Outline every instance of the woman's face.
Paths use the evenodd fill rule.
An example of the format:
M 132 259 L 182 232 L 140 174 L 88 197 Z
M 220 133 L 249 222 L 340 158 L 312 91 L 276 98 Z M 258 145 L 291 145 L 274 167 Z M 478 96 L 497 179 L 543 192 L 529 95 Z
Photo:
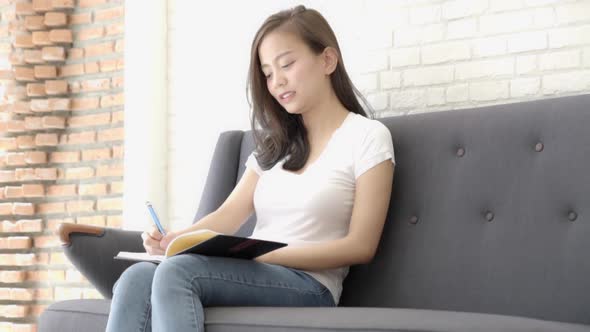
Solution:
M 275 30 L 264 37 L 259 47 L 259 56 L 262 72 L 265 77 L 268 91 L 290 114 L 305 113 L 310 106 L 318 104 L 321 99 L 329 90 L 329 77 L 326 73 L 321 54 L 316 56 L 311 50 L 297 35 L 288 32 Z

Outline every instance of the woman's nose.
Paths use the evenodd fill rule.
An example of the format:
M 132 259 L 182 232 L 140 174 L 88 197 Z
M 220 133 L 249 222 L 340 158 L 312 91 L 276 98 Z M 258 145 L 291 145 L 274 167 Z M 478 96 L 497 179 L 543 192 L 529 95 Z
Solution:
M 275 74 L 273 80 L 273 88 L 277 89 L 278 88 L 285 85 L 286 83 L 286 78 L 281 74 Z

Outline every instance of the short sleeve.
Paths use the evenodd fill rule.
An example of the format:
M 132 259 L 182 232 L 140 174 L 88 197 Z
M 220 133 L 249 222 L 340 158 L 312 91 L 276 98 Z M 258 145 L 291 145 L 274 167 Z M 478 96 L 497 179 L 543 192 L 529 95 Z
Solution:
M 375 121 L 376 124 L 368 131 L 357 147 L 355 155 L 355 165 L 354 167 L 355 179 L 373 167 L 385 160 L 390 159 L 395 167 L 395 160 L 393 143 L 390 131 L 384 124 L 378 121 Z
M 260 176 L 262 175 L 263 171 L 261 167 L 259 165 L 257 160 L 256 159 L 253 151 L 249 156 L 245 164 L 247 168 L 249 168 L 253 170 Z

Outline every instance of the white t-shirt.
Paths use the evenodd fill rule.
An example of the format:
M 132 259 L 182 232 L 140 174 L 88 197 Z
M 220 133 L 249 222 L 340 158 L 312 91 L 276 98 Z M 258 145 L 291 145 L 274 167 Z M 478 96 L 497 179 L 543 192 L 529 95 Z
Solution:
M 343 123 L 333 134 L 319 157 L 300 175 L 282 169 L 285 158 L 278 162 L 270 170 L 262 171 L 252 151 L 246 162 L 246 166 L 254 170 L 260 175 L 254 194 L 254 205 L 257 221 L 251 237 L 283 242 L 292 245 L 316 243 L 345 237 L 348 233 L 352 212 L 356 185 L 355 180 L 362 174 L 382 161 L 390 159 L 395 166 L 394 150 L 390 131 L 384 124 L 350 111 Z M 330 291 L 337 305 L 342 291 L 342 283 L 349 270 L 349 266 L 321 271 L 304 271 L 326 286 Z

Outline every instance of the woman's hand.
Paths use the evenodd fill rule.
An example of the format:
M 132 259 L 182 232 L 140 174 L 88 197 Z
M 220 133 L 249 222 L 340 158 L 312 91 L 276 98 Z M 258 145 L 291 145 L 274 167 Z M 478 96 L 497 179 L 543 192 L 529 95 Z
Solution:
M 147 253 L 151 255 L 164 255 L 166 249 L 169 244 L 173 239 L 179 235 L 179 232 L 167 231 L 166 235 L 162 235 L 156 227 L 152 226 L 151 228 L 143 232 L 141 236 L 143 240 L 143 245 Z

